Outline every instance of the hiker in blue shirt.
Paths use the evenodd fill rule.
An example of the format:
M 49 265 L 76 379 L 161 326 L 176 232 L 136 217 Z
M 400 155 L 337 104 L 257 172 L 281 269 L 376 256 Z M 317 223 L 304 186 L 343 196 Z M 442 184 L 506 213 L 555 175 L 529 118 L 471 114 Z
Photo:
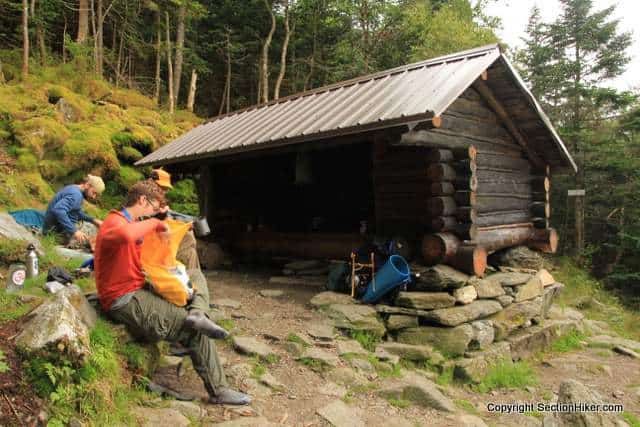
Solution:
M 89 243 L 89 236 L 85 233 L 77 228 L 76 224 L 81 221 L 92 223 L 98 227 L 101 225 L 102 221 L 89 216 L 83 211 L 82 206 L 83 200 L 86 199 L 93 201 L 104 191 L 105 187 L 102 178 L 92 175 L 87 175 L 80 184 L 66 186 L 59 191 L 50 202 L 45 215 L 43 233 L 47 233 L 52 231 L 62 233 L 65 238 L 65 243 L 68 244 L 73 240 L 81 244 L 85 244 Z

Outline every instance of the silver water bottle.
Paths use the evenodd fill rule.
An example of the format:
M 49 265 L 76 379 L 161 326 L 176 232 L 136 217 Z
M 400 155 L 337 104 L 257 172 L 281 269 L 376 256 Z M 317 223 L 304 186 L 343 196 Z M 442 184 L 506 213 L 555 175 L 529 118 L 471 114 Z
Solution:
M 27 278 L 32 278 L 38 276 L 39 272 L 39 262 L 38 257 L 35 246 L 31 244 L 27 247 L 26 268 L 27 274 Z

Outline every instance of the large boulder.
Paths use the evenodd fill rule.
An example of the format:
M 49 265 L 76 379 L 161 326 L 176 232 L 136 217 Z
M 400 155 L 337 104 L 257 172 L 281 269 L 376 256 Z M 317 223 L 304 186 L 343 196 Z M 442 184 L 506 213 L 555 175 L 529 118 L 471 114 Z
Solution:
M 543 266 L 543 259 L 540 253 L 532 250 L 525 246 L 516 246 L 504 250 L 498 251 L 491 255 L 488 260 L 489 264 L 499 266 L 504 266 L 518 268 L 523 268 L 535 270 L 540 270 Z
M 395 304 L 402 307 L 413 308 L 417 309 L 428 310 L 451 307 L 455 305 L 456 300 L 452 295 L 446 292 L 400 292 L 395 300 Z
M 256 355 L 263 358 L 267 358 L 276 355 L 275 351 L 267 344 L 253 337 L 243 336 L 233 336 L 233 346 L 236 351 L 242 354 L 251 356 Z
M 42 254 L 44 253 L 41 245 L 38 239 L 24 227 L 16 222 L 12 216 L 5 212 L 0 212 L 0 238 L 4 239 L 25 240 L 25 256 L 26 254 L 26 248 L 29 243 L 34 244 L 38 253 Z
M 544 425 L 572 426 L 591 427 L 621 427 L 626 425 L 615 412 L 591 411 L 566 411 L 564 412 L 556 412 L 551 415 L 545 416 Z M 592 387 L 588 387 L 581 383 L 572 379 L 568 379 L 560 384 L 557 401 L 558 404 L 580 404 L 601 405 L 607 403 L 603 399 Z
M 43 350 L 50 350 L 63 351 L 72 358 L 80 360 L 89 354 L 89 331 L 96 319 L 96 313 L 86 300 L 78 286 L 72 285 L 58 292 L 55 296 L 38 307 L 28 315 L 16 340 L 17 347 L 22 351 L 28 354 L 36 353 Z
M 341 400 L 338 399 L 317 410 L 317 414 L 330 423 L 330 425 L 337 427 L 365 427 L 366 424 L 363 420 L 363 415 L 360 409 L 348 405 Z
M 419 326 L 418 317 L 414 316 L 405 315 L 399 314 L 390 314 L 386 321 L 386 326 L 389 331 L 395 331 L 412 327 L 416 327 Z
M 570 320 L 547 320 L 544 325 L 537 325 L 517 332 L 506 338 L 511 345 L 511 349 L 513 360 L 519 360 L 528 358 L 534 355 L 538 352 L 548 350 L 556 339 L 577 329 L 577 322 Z
M 330 353 L 318 348 L 312 347 L 306 349 L 298 358 L 300 360 L 309 360 L 316 361 L 322 364 L 334 367 L 338 365 L 338 357 L 334 354 Z
M 428 320 L 447 326 L 455 326 L 492 315 L 502 310 L 502 306 L 499 302 L 491 300 L 477 300 L 467 305 L 459 306 L 448 308 L 434 310 L 429 313 Z
M 456 412 L 456 407 L 452 400 L 446 396 L 438 389 L 437 385 L 426 378 L 413 372 L 409 372 L 404 378 L 380 389 L 378 394 L 384 397 L 407 400 L 424 407 L 446 412 Z
M 316 308 L 320 308 L 334 304 L 352 304 L 356 302 L 351 296 L 346 294 L 329 291 L 325 291 L 317 294 L 310 300 L 309 304 Z
M 381 337 L 385 335 L 386 331 L 384 324 L 378 316 L 376 311 L 373 307 L 365 305 L 347 304 L 332 304 L 324 309 L 328 316 L 333 320 L 334 326 L 340 329 L 365 331 L 377 336 Z
M 490 368 L 495 365 L 502 362 L 512 363 L 512 357 L 509 342 L 502 342 L 494 343 L 483 351 L 468 353 L 465 358 L 455 361 L 454 376 L 463 380 L 478 383 L 486 376 Z
M 422 291 L 442 291 L 442 290 L 459 288 L 467 284 L 469 280 L 469 276 L 453 268 L 443 264 L 439 264 L 431 267 L 427 267 L 412 265 L 412 272 L 420 274 L 415 285 L 415 290 Z
M 446 354 L 454 356 L 464 354 L 475 335 L 471 324 L 464 324 L 452 328 L 424 326 L 413 328 L 404 329 L 397 334 L 397 342 L 402 343 L 420 345 L 428 344 Z

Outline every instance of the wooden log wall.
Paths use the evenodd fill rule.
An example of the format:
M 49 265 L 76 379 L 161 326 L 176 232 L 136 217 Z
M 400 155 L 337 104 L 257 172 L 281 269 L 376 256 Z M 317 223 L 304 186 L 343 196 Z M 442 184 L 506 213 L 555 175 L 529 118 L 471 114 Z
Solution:
M 428 203 L 433 233 L 423 239 L 423 257 L 428 264 L 444 262 L 481 277 L 484 272 L 487 253 L 511 246 L 526 244 L 542 251 L 554 251 L 557 246 L 557 233 L 549 227 L 549 168 L 533 168 L 531 160 L 524 157 L 524 151 L 474 89 L 470 88 L 440 118 L 441 127 L 430 131 L 422 131 L 408 139 L 409 143 L 433 147 L 427 158 L 431 161 L 426 172 L 433 188 L 446 190 L 431 195 Z

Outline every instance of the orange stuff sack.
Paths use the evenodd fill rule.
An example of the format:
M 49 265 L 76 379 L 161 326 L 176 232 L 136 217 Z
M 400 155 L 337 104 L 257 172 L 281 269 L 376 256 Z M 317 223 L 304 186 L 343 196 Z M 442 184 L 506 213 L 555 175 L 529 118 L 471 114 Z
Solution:
M 158 233 L 152 233 L 145 236 L 141 248 L 141 259 L 142 267 L 155 293 L 170 302 L 178 306 L 185 306 L 192 297 L 195 290 L 186 272 L 185 266 L 176 260 L 176 256 L 181 241 L 193 224 L 167 219 L 166 223 L 169 228 L 169 239 Z

